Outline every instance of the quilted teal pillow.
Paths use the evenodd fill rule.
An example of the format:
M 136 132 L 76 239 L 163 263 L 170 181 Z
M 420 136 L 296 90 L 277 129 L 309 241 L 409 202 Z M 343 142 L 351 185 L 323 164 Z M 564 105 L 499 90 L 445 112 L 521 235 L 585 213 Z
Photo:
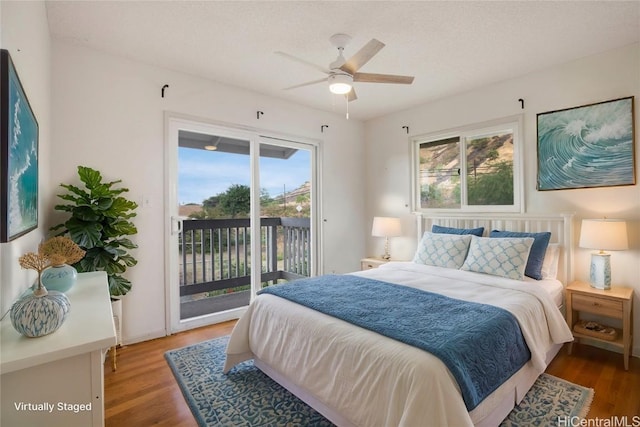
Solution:
M 459 269 L 493 275 L 518 280 L 523 280 L 526 265 L 534 238 L 530 237 L 514 238 L 484 238 L 472 236 L 468 254 L 461 268 Z
M 471 235 L 438 234 L 438 233 L 425 232 L 419 244 L 415 255 L 413 261 L 415 263 L 455 269 L 459 269 L 463 265 L 471 240 Z

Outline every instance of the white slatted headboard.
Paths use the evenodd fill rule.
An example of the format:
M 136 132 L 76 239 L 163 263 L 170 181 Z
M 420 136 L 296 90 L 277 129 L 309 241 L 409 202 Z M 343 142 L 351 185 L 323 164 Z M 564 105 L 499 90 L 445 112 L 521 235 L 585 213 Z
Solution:
M 551 243 L 558 243 L 561 249 L 558 270 L 558 279 L 566 286 L 573 278 L 572 274 L 573 258 L 573 214 L 456 214 L 436 214 L 416 213 L 417 221 L 417 236 L 419 241 L 425 231 L 430 231 L 433 224 L 442 226 L 460 228 L 471 228 L 484 227 L 486 237 L 491 230 L 500 230 L 524 232 L 538 232 L 551 231 Z

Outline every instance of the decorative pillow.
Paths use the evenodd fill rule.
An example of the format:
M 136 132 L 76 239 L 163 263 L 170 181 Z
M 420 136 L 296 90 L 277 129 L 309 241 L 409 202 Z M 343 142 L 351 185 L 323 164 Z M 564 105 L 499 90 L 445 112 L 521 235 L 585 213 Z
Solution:
M 542 275 L 541 270 L 546 250 L 550 240 L 551 234 L 550 232 L 531 233 L 525 232 L 517 232 L 492 230 L 489 237 L 497 237 L 501 238 L 508 237 L 530 237 L 534 238 L 534 242 L 531 248 L 525 271 L 525 275 L 538 280 L 542 279 Z
M 531 247 L 534 241 L 532 237 L 516 238 L 483 238 L 475 236 L 471 236 L 472 238 L 467 256 L 460 270 L 465 270 L 494 275 L 517 280 L 523 280 L 525 268 Z
M 457 228 L 440 226 L 434 224 L 431 231 L 434 233 L 440 233 L 460 235 L 469 235 L 467 234 L 475 235 L 481 238 L 484 232 L 484 227 L 473 228 L 471 229 Z
M 558 265 L 560 252 L 560 248 L 559 244 L 555 243 L 550 243 L 547 248 L 544 259 L 541 271 L 542 279 L 557 279 Z
M 441 234 L 425 232 L 419 244 L 413 260 L 414 263 L 457 269 L 461 267 L 465 260 L 471 239 L 472 235 L 461 235 Z

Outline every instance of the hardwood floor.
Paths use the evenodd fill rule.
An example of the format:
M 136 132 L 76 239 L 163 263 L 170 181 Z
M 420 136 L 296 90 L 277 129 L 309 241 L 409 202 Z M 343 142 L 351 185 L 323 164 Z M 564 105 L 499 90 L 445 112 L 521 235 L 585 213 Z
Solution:
M 144 427 L 149 426 L 198 427 L 164 358 L 166 351 L 229 334 L 236 321 L 231 321 L 177 334 L 172 336 L 123 347 L 117 351 L 117 372 L 112 372 L 110 356 L 105 363 L 105 409 L 106 427 Z M 585 345 L 574 344 L 572 356 L 567 355 L 566 348 L 562 350 L 546 371 L 550 374 L 587 387 L 594 388 L 595 396 L 588 418 L 606 418 L 627 416 L 629 425 L 633 425 L 631 417 L 640 415 L 640 359 L 631 357 L 629 372 L 624 370 L 622 355 Z
M 186 346 L 210 339 L 230 334 L 236 321 L 231 321 L 216 325 L 200 328 L 166 337 L 123 347 L 117 350 L 117 370 L 112 372 L 110 354 L 105 363 L 105 427 L 142 427 L 153 426 L 198 427 L 177 383 L 164 357 L 166 351 Z

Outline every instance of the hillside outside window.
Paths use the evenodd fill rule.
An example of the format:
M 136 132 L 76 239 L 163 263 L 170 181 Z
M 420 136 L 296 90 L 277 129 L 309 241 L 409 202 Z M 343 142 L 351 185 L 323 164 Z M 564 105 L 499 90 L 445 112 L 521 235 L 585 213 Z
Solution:
M 502 123 L 486 124 L 459 129 L 445 133 L 420 136 L 412 141 L 413 164 L 414 208 L 419 211 L 438 210 L 489 212 L 521 212 L 521 158 L 520 121 L 511 119 Z

